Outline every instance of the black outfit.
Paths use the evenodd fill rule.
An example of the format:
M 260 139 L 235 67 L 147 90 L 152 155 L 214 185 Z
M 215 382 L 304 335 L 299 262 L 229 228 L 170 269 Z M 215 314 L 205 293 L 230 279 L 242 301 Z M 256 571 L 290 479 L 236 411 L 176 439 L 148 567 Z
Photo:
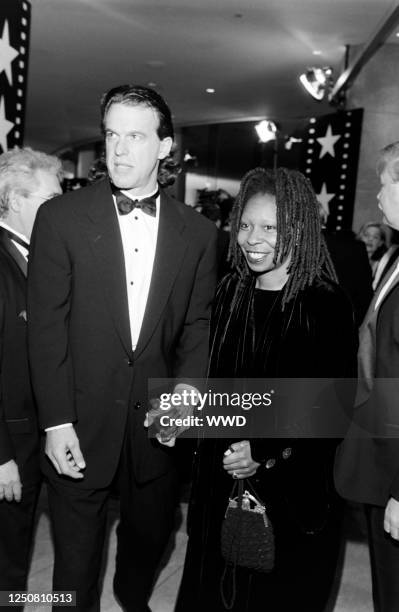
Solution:
M 285 612 L 295 610 L 322 611 L 328 598 L 335 570 L 339 546 L 340 504 L 332 488 L 331 467 L 335 441 L 311 440 L 258 439 L 251 441 L 252 457 L 261 464 L 251 482 L 266 505 L 275 530 L 276 544 L 276 563 L 272 573 L 264 574 L 237 568 L 236 598 L 233 610 L 239 612 L 262 610 Z M 255 289 L 253 278 L 240 283 L 234 273 L 223 279 L 219 287 L 213 315 L 211 373 L 215 377 L 338 377 L 351 375 L 355 366 L 356 334 L 350 302 L 339 287 L 329 282 L 320 281 L 303 291 L 281 311 L 282 291 L 260 291 Z M 220 592 L 220 582 L 225 563 L 220 554 L 220 528 L 234 480 L 222 469 L 223 454 L 230 440 L 204 440 L 199 447 L 197 472 L 189 518 L 189 540 L 183 577 L 175 612 L 207 610 L 217 612 L 224 610 Z
M 121 504 L 121 520 L 118 530 L 118 547 L 114 585 L 117 596 L 128 611 L 146 611 L 155 572 L 173 523 L 175 504 L 175 473 L 173 451 L 150 438 L 144 424 L 148 403 L 148 381 L 151 377 L 192 379 L 204 377 L 207 367 L 210 312 L 216 278 L 216 228 L 212 223 L 161 190 L 158 235 L 150 289 L 137 347 L 132 351 L 123 245 L 109 181 L 105 180 L 42 204 L 36 218 L 29 260 L 29 340 L 34 388 L 37 396 L 41 426 L 45 428 L 70 422 L 74 425 L 87 466 L 82 480 L 76 481 L 60 476 L 43 456 L 43 467 L 49 482 L 49 499 L 55 536 L 54 590 L 77 590 L 77 610 L 99 610 L 98 580 L 105 525 L 105 504 L 113 482 L 118 478 Z
M 10 239 L 10 232 L 0 227 L 0 465 L 14 459 L 17 463 L 23 488 L 21 502 L 0 500 L 0 590 L 25 590 L 26 584 L 34 514 L 40 485 L 39 452 L 39 433 L 30 380 L 27 350 L 26 299 L 26 261 Z
M 360 343 L 358 356 L 359 378 L 354 418 L 346 438 L 339 447 L 335 467 L 335 480 L 337 491 L 345 498 L 364 505 L 366 512 L 372 576 L 374 609 L 378 612 L 396 612 L 399 608 L 399 543 L 384 531 L 384 516 L 386 505 L 391 497 L 399 502 L 399 438 L 398 402 L 399 388 L 398 381 L 399 359 L 399 277 L 394 278 L 387 292 L 380 298 L 385 285 L 396 267 L 394 262 L 393 266 L 377 289 L 360 331 Z
M 354 309 L 357 324 L 360 326 L 364 318 L 373 295 L 372 280 L 372 273 L 368 258 L 367 251 L 364 243 L 356 238 L 352 231 L 326 232 L 324 229 L 323 233 L 334 267 L 336 271 L 339 283 L 351 299 Z

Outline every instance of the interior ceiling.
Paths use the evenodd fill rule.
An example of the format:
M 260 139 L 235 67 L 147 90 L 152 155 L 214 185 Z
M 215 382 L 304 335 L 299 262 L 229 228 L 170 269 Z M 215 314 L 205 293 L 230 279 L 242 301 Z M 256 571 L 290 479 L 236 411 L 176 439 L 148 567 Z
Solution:
M 106 89 L 123 83 L 156 84 L 156 89 L 170 102 L 176 126 L 244 120 L 267 117 L 278 120 L 328 112 L 328 104 L 315 102 L 300 86 L 297 76 L 308 66 L 332 66 L 336 79 L 343 69 L 345 45 L 361 45 L 367 42 L 396 7 L 398 2 L 389 0 L 67 0 L 31 0 L 32 10 L 31 39 L 25 143 L 49 151 L 96 137 L 99 133 L 99 98 Z M 399 43 L 394 33 L 388 42 Z M 206 88 L 215 88 L 215 94 L 206 93 Z

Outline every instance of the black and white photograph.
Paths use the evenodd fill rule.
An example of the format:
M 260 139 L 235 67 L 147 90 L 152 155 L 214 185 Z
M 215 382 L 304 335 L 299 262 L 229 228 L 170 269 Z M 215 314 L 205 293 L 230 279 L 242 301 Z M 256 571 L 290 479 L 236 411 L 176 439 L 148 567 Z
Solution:
M 0 0 L 0 609 L 36 612 L 66 608 L 84 612 L 399 612 L 399 2 L 395 0 L 28 0 Z

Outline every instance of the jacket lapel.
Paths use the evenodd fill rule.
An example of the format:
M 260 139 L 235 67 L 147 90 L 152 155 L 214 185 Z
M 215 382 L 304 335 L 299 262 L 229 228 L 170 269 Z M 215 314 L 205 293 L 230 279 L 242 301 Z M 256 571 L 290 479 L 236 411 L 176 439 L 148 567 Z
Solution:
M 135 358 L 140 355 L 149 342 L 164 309 L 172 289 L 175 280 L 183 260 L 185 251 L 188 246 L 182 235 L 185 225 L 184 220 L 175 203 L 165 192 L 161 191 L 160 215 L 156 251 L 149 293 L 144 317 L 137 346 L 135 352 Z
M 379 310 L 386 299 L 399 282 L 399 273 L 394 277 L 386 293 L 376 307 L 378 299 L 386 284 L 397 267 L 396 261 L 389 271 L 385 276 L 385 281 L 376 291 L 368 310 L 359 332 L 358 371 L 358 384 L 355 405 L 361 405 L 367 400 L 371 393 L 374 384 L 376 349 L 376 329 Z
M 9 234 L 4 228 L 0 227 L 0 240 L 4 247 L 4 248 L 12 258 L 19 268 L 25 278 L 27 277 L 27 262 L 26 260 L 19 250 L 18 250 L 9 237 Z
M 128 305 L 124 255 L 119 225 L 110 187 L 108 180 L 104 180 L 90 187 L 93 193 L 88 214 L 91 222 L 87 229 L 91 247 L 98 262 L 98 273 L 100 274 L 109 312 L 126 353 L 130 356 L 132 355 L 132 346 Z

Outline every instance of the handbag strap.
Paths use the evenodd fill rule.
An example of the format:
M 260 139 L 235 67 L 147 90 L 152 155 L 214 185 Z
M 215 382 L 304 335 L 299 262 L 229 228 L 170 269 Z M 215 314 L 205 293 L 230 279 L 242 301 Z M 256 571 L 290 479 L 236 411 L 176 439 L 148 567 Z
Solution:
M 245 483 L 245 488 L 249 490 L 253 495 L 256 499 L 259 504 L 264 506 L 265 505 L 263 501 L 260 497 L 255 489 L 249 479 L 239 479 L 234 482 L 233 487 L 230 494 L 230 499 L 233 499 L 237 493 L 238 500 L 238 504 L 240 507 L 242 503 L 242 499 L 244 495 L 244 485 Z
M 239 480 L 235 480 L 229 497 L 232 499 L 236 496 L 237 496 L 242 499 L 244 492 L 244 483 L 245 479 L 237 479 Z
M 264 505 L 264 503 L 263 501 L 252 484 L 248 478 L 246 481 L 246 486 L 249 490 L 256 498 L 258 502 L 262 505 Z

